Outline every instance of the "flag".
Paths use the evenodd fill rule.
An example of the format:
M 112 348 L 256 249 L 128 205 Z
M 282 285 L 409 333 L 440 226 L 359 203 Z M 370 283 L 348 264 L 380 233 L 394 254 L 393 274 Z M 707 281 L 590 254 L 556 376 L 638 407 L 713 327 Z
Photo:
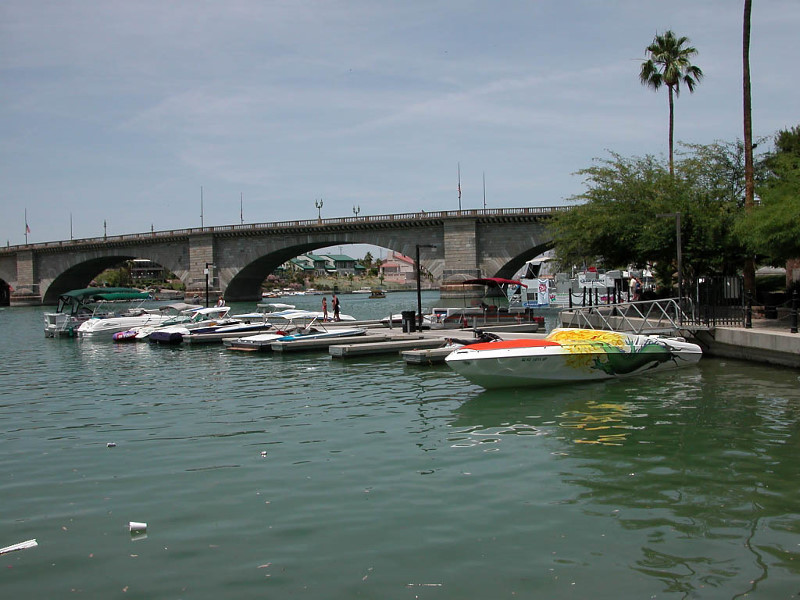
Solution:
M 26 221 L 25 228 L 25 232 L 26 234 L 30 234 L 30 229 Z
M 458 184 L 458 198 L 461 199 L 461 192 L 460 181 Z

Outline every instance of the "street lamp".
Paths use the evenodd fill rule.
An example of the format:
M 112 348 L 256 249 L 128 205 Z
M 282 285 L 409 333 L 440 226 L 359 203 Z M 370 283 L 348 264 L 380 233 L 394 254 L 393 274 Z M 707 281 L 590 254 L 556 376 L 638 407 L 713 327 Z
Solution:
M 359 213 L 361 212 L 360 205 L 358 206 L 353 205 L 353 212 L 356 217 L 358 217 Z
M 681 212 L 676 212 L 674 213 L 667 213 L 657 214 L 656 217 L 675 218 L 676 226 L 677 259 L 677 273 L 678 293 L 679 303 L 681 300 L 683 295 L 682 276 L 682 265 L 681 220 Z
M 315 200 L 315 206 L 318 210 L 318 220 L 321 220 L 321 209 L 323 205 L 323 200 L 321 199 L 317 199 L 319 200 Z
M 416 252 L 415 255 L 416 289 L 417 295 L 417 316 L 418 328 L 421 332 L 423 318 L 422 314 L 421 295 L 420 266 L 420 248 L 429 248 L 433 249 L 437 246 L 429 244 L 416 244 L 415 247 Z
M 209 267 L 215 268 L 215 265 L 212 263 L 206 262 L 204 271 L 205 277 L 205 305 L 207 309 L 209 306 Z

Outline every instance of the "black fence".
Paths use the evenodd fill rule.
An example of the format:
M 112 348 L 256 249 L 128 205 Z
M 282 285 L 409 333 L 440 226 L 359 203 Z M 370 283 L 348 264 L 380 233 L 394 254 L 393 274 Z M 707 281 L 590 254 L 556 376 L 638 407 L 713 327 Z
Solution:
M 702 277 L 697 281 L 692 318 L 699 324 L 710 327 L 717 326 L 745 326 L 747 308 L 742 276 L 715 276 L 713 277 Z

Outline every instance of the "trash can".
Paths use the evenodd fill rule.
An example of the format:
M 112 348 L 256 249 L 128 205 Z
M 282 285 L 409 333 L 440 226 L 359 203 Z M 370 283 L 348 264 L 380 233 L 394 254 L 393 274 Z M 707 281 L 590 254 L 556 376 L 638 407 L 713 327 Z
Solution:
M 416 315 L 415 311 L 401 311 L 402 331 L 405 333 L 412 333 L 416 331 Z

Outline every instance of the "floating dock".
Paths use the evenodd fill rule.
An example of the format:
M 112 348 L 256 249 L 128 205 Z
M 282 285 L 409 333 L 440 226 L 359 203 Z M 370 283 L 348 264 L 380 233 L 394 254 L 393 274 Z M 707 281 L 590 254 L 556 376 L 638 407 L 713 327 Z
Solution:
M 444 347 L 425 349 L 417 349 L 402 351 L 401 355 L 403 359 L 407 364 L 424 365 L 431 365 L 444 363 L 446 357 L 457 348 L 454 346 L 446 346 Z
M 404 350 L 438 348 L 446 344 L 446 340 L 441 337 L 423 337 L 421 336 L 416 339 L 396 339 L 378 342 L 371 339 L 366 340 L 369 343 L 353 344 L 347 343 L 343 344 L 341 343 L 329 346 L 329 354 L 335 358 L 347 358 L 355 356 L 373 355 L 394 353 L 398 353 Z

